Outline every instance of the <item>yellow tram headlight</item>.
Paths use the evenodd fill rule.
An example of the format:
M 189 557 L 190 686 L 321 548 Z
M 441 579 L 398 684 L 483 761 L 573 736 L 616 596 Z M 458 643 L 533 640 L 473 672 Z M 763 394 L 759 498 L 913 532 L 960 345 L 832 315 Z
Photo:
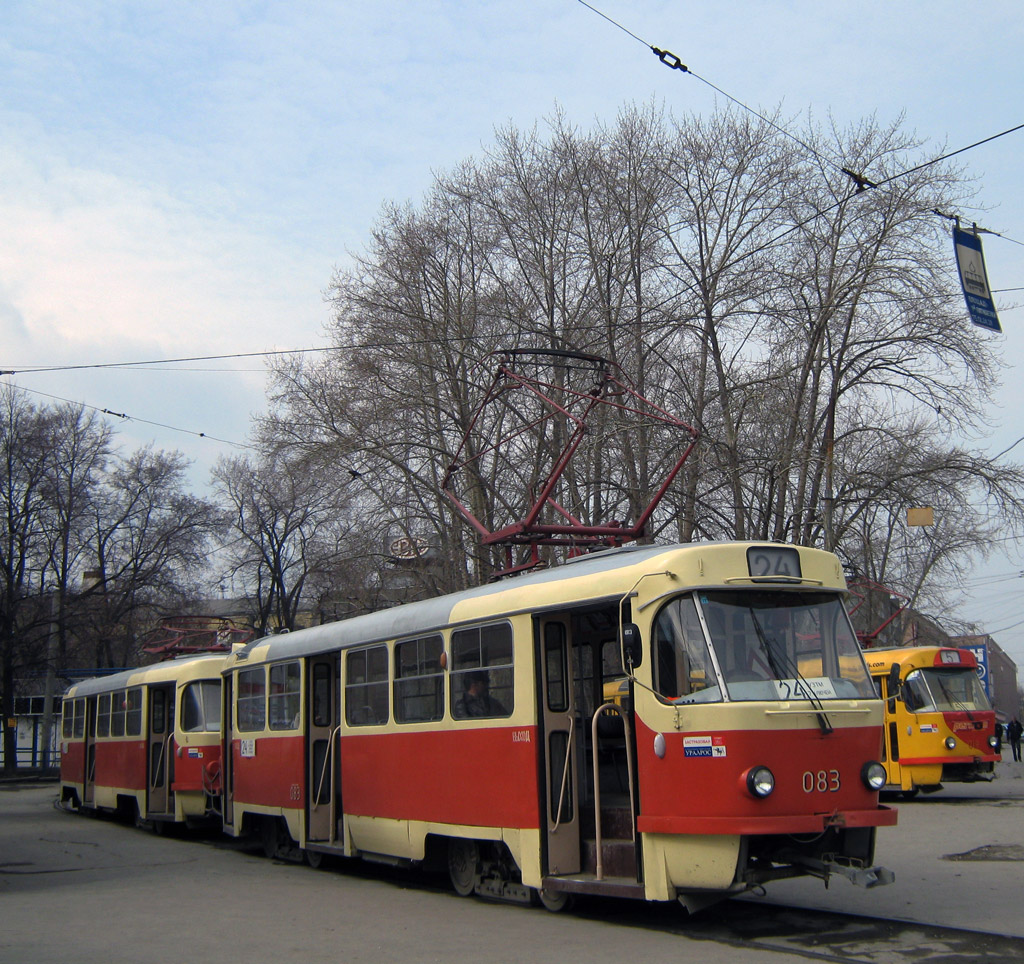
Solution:
M 862 766 L 861 777 L 863 782 L 871 791 L 879 791 L 885 786 L 887 778 L 886 771 L 883 765 L 876 761 L 869 761 Z
M 751 795 L 758 798 L 766 798 L 774 791 L 775 779 L 771 770 L 765 766 L 753 766 L 746 772 L 746 786 Z
M 957 746 L 957 742 L 955 738 L 951 737 L 947 737 L 944 742 L 946 748 L 950 750 L 954 750 Z

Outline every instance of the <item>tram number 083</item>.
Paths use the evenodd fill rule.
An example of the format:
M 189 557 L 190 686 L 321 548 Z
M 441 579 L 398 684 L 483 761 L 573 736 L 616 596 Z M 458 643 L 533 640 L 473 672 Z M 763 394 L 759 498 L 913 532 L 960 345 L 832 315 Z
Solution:
M 805 793 L 818 792 L 835 792 L 840 790 L 840 772 L 836 769 L 829 770 L 805 771 L 802 776 L 802 786 Z

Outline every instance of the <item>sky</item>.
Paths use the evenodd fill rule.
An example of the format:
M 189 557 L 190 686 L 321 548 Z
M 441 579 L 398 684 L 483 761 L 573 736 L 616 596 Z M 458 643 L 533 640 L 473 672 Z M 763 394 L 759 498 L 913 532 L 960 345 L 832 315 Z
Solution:
M 693 3 L 682 0 L 593 0 L 601 15 L 578 0 L 362 0 L 46 0 L 4 0 L 0 9 L 0 371 L 42 403 L 65 398 L 107 411 L 126 452 L 147 443 L 185 453 L 201 486 L 218 456 L 242 453 L 253 415 L 265 407 L 266 370 L 258 357 L 122 368 L 82 366 L 317 348 L 330 315 L 323 295 L 334 273 L 367 246 L 383 204 L 420 201 L 438 174 L 486 151 L 497 127 L 542 125 L 559 108 L 581 128 L 608 121 L 626 104 L 653 102 L 677 114 L 710 113 L 728 103 L 709 84 L 762 113 L 780 107 L 787 118 L 902 121 L 933 150 L 955 151 L 1024 123 L 1024 6 L 1014 0 L 968 5 L 941 0 L 823 5 L 820 1 Z M 982 238 L 1004 334 L 976 331 L 993 343 L 1006 366 L 985 437 L 971 442 L 996 454 L 1024 436 L 1024 337 L 1024 191 L 1019 180 L 1024 133 L 1018 130 L 958 156 L 977 186 L 976 210 L 962 213 L 997 235 Z M 965 574 L 964 617 L 981 621 L 1024 670 L 1024 545 L 1007 541 L 1004 554 Z M 698 76 L 665 68 L 650 51 L 652 45 L 672 52 Z

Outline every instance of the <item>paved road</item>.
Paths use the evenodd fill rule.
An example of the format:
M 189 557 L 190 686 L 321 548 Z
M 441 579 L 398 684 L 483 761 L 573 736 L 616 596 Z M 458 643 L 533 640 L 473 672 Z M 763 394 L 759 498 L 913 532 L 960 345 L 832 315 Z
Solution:
M 559 962 L 674 964 L 688 960 L 717 964 L 807 964 L 800 956 L 749 950 L 580 917 L 456 897 L 448 889 L 403 885 L 402 879 L 312 869 L 194 840 L 166 838 L 107 820 L 57 812 L 51 807 L 54 786 L 0 790 L 0 963 L 5 964 L 119 964 L 143 960 L 161 964 L 291 964 L 389 964 L 450 964 L 454 962 L 524 964 Z
M 117 964 L 137 961 L 233 964 L 237 962 L 319 962 L 420 964 L 451 961 L 539 964 L 546 962 L 700 962 L 704 964 L 805 964 L 811 947 L 799 953 L 766 950 L 735 937 L 724 944 L 711 930 L 676 933 L 674 909 L 666 906 L 624 915 L 598 912 L 563 915 L 454 897 L 443 885 L 369 871 L 319 872 L 240 851 L 214 835 L 205 840 L 164 838 L 107 820 L 65 814 L 51 807 L 55 787 L 51 785 L 0 790 L 0 964 Z M 878 859 L 897 873 L 896 884 L 867 892 L 837 880 L 827 892 L 819 881 L 779 881 L 750 903 L 800 924 L 800 913 L 774 909 L 778 903 L 1024 936 L 1021 877 L 1024 854 L 1024 765 L 1002 764 L 998 784 L 953 789 L 900 805 L 900 827 L 881 831 Z M 886 961 L 911 959 L 865 946 L 864 952 L 830 952 L 829 960 Z M 737 919 L 750 911 L 746 905 L 732 913 Z

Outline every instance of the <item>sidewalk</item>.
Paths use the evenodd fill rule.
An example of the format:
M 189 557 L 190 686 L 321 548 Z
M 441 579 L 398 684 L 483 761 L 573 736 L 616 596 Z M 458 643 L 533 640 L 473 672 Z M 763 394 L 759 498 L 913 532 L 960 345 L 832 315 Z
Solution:
M 55 782 L 59 780 L 60 772 L 57 767 L 47 769 L 22 767 L 11 770 L 0 769 L 0 786 L 7 784 L 21 784 L 41 782 Z

